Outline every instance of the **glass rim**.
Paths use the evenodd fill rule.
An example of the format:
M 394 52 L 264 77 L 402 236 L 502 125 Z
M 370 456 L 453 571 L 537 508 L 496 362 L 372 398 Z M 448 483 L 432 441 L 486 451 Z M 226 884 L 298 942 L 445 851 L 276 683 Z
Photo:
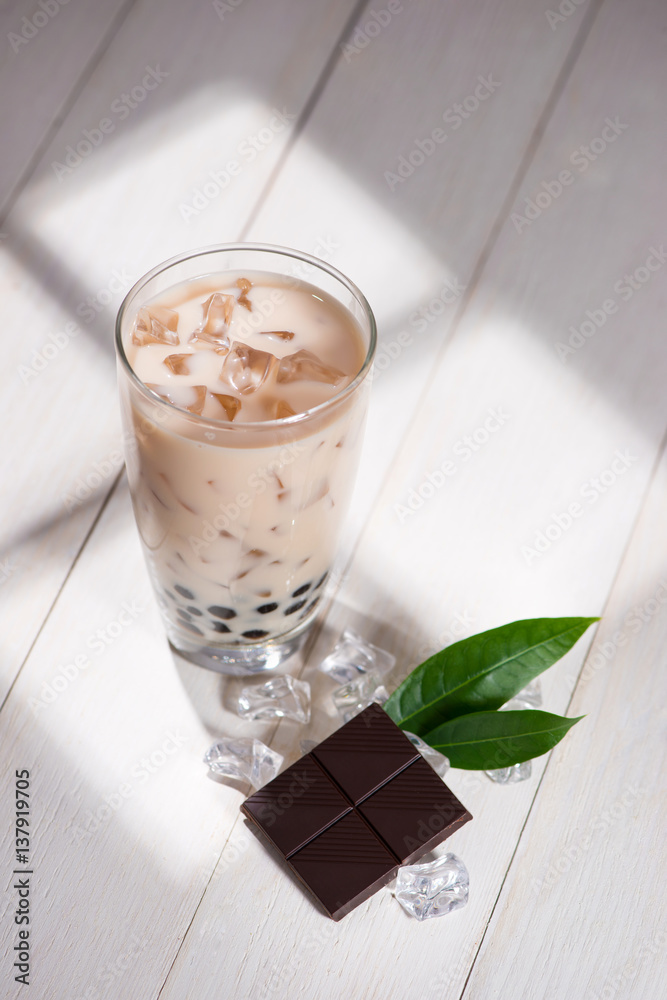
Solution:
M 273 430 L 284 427 L 295 427 L 335 406 L 352 393 L 365 379 L 372 363 L 377 343 L 377 327 L 373 312 L 368 301 L 356 284 L 327 262 L 304 252 L 277 245 L 259 243 L 242 242 L 209 245 L 174 256 L 156 265 L 135 282 L 126 294 L 118 310 L 115 323 L 115 342 L 116 354 L 130 380 L 149 402 L 160 404 L 200 424 L 231 431 L 252 430 L 256 431 Z M 368 319 L 370 336 L 367 352 L 359 370 L 351 382 L 329 399 L 292 416 L 260 421 L 243 421 L 239 422 L 202 416 L 170 402 L 150 389 L 137 375 L 128 360 L 122 340 L 121 328 L 130 299 L 153 278 L 172 267 L 184 261 L 220 252 L 247 251 L 270 253 L 305 262 L 329 274 L 345 286 L 357 299 Z

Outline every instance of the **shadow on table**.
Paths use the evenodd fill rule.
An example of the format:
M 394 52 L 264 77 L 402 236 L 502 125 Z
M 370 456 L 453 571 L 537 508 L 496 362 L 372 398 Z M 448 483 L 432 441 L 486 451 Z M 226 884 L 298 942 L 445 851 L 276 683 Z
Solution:
M 330 45 L 316 65 L 310 52 L 297 136 L 307 127 L 307 141 L 357 185 L 373 205 L 397 220 L 453 273 L 464 259 L 467 282 L 481 259 L 466 259 L 470 244 L 487 254 L 494 223 L 508 217 L 513 204 L 502 201 L 522 178 L 515 149 L 511 168 L 495 157 L 499 132 L 528 148 L 536 138 L 521 95 L 534 91 L 544 105 L 568 83 L 555 70 L 575 63 L 602 6 L 592 5 L 557 34 L 539 25 L 525 26 L 527 35 L 502 37 L 490 5 L 475 2 L 453 9 L 420 5 L 397 16 L 377 40 L 346 57 L 343 51 L 368 13 L 363 3 L 349 5 L 348 19 L 339 14 L 329 26 Z M 246 7 L 239 4 L 221 18 L 209 4 L 194 13 L 171 0 L 150 12 L 129 7 L 111 51 L 128 53 L 128 67 L 120 78 L 134 80 L 132 37 L 152 24 L 152 54 L 163 55 L 170 77 L 95 150 L 99 172 L 119 170 L 130 154 L 137 159 L 160 144 L 152 121 L 188 124 L 188 102 L 194 93 L 219 89 L 221 109 L 236 95 L 246 94 L 279 107 L 294 88 L 272 39 L 290 29 L 296 39 L 318 29 L 316 6 L 294 19 L 294 7 L 266 1 Z M 534 226 L 505 237 L 505 259 L 497 286 L 484 289 L 489 303 L 505 317 L 516 316 L 527 333 L 553 355 L 553 342 L 569 335 L 562 322 L 563 289 L 581 287 L 581 273 L 589 273 L 591 285 L 602 289 L 643 260 L 647 208 L 662 179 L 646 165 L 661 162 L 660 130 L 645 130 L 642 141 L 642 184 L 636 182 L 636 149 L 615 168 L 610 154 L 597 186 L 589 186 L 583 203 L 590 219 L 587 226 L 555 208 Z M 613 361 L 618 351 L 628 351 L 625 328 L 606 329 L 606 349 L 579 353 L 576 371 L 651 433 L 664 418 L 665 355 L 656 339 L 655 317 L 633 315 L 632 357 L 624 368 Z M 437 93 L 437 108 L 447 109 L 461 99 L 463 81 L 491 71 L 497 62 L 512 63 L 514 76 L 447 139 L 449 143 L 390 189 L 384 175 L 433 124 L 431 102 Z M 96 291 L 85 286 L 68 262 L 57 257 L 36 233 L 14 232 L 11 214 L 4 230 L 25 265 L 67 309 Z M 643 77 L 624 56 L 627 23 L 606 24 L 610 57 L 597 68 L 597 86 L 608 72 L 610 90 L 643 107 L 646 118 L 653 114 Z M 632 22 L 643 48 L 646 74 L 658 69 L 661 56 L 655 42 L 666 13 L 656 2 L 653 15 Z M 223 200 L 208 207 L 211 241 L 236 240 L 240 234 L 228 228 Z M 60 128 L 59 142 L 72 143 L 91 122 L 74 109 Z M 108 316 L 99 316 L 86 331 L 112 361 Z M 590 126 L 570 113 L 568 151 L 588 138 Z M 627 223 L 618 253 L 618 218 L 609 209 L 610 200 L 623 205 Z M 223 164 L 235 153 L 224 135 L 216 135 L 216 159 Z M 314 203 L 325 195 L 314 176 L 303 200 Z M 618 259 L 618 273 L 601 274 L 598 262 Z M 644 392 L 635 392 L 638 364 L 644 369 Z M 480 58 L 480 39 L 498 38 Z M 420 90 L 428 70 L 428 96 Z M 109 101 L 101 94 L 100 118 Z M 43 182 L 38 173 L 26 190 Z M 407 351 L 402 364 L 414 364 Z M 480 217 L 480 200 L 489 214 Z M 594 298 L 580 306 L 597 306 Z

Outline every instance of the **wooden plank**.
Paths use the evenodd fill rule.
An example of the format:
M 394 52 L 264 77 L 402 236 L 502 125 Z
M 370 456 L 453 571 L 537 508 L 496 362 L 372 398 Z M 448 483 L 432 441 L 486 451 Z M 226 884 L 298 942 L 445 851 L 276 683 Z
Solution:
M 661 890 L 665 861 L 664 834 L 666 806 L 664 719 L 664 651 L 667 640 L 664 509 L 667 502 L 667 458 L 664 454 L 597 636 L 574 693 L 570 715 L 586 715 L 548 767 L 464 995 L 468 997 L 522 996 L 530 1000 L 548 995 L 581 998 L 641 997 L 656 1000 L 664 995 L 665 933 L 665 898 Z
M 293 0 L 264 5 L 261 31 L 253 5 L 237 6 L 221 20 L 212 5 L 199 5 L 194 13 L 175 3 L 172 10 L 146 3 L 135 7 L 43 157 L 39 168 L 7 219 L 0 254 L 0 307 L 4 329 L 22 332 L 6 343 L 2 379 L 11 424 L 1 458 L 6 489 L 0 556 L 3 565 L 0 622 L 9 655 L 1 667 L 0 698 L 6 693 L 93 522 L 121 464 L 112 340 L 114 312 L 131 283 L 161 259 L 192 246 L 235 239 L 287 141 L 352 6 L 321 0 L 297 15 Z M 187 225 L 178 206 L 192 203 L 194 192 L 236 157 L 242 168 Z M 114 127 L 108 133 L 98 127 L 105 118 Z M 102 137 L 94 150 L 85 130 L 94 138 Z M 285 23 L 294 24 L 290 33 L 278 30 Z M 68 146 L 75 149 L 68 167 Z
M 101 5 L 70 6 L 56 0 L 43 0 L 42 6 L 35 0 L 19 0 L 4 6 L 0 13 L 0 35 L 4 51 L 0 64 L 0 133 L 5 137 L 0 175 L 0 214 L 23 175 L 29 162 L 67 104 L 81 77 L 94 65 L 108 32 L 123 15 L 128 7 L 127 0 L 119 0 Z

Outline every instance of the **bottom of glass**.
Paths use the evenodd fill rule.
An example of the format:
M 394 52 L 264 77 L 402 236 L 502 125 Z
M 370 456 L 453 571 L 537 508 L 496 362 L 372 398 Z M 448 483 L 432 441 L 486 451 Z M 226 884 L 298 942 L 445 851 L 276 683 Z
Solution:
M 194 664 L 222 674 L 238 676 L 246 676 L 274 670 L 299 650 L 308 629 L 314 624 L 312 619 L 303 628 L 280 641 L 276 641 L 226 647 L 222 646 L 202 645 L 196 641 L 170 629 L 168 635 L 170 644 L 177 653 Z

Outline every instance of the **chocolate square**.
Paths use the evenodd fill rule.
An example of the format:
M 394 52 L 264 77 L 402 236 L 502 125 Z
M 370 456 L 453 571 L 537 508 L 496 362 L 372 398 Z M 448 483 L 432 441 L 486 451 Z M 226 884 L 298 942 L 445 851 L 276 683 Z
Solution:
M 356 813 L 350 812 L 288 859 L 290 866 L 320 902 L 333 919 L 339 919 L 357 905 L 365 900 L 395 875 L 396 860 Z
M 416 748 L 379 705 L 372 704 L 312 750 L 312 755 L 325 769 L 355 804 L 378 788 L 391 777 L 420 756 Z
M 438 844 L 471 818 L 468 812 L 427 762 L 420 757 L 360 804 L 357 809 L 402 864 L 409 864 Z
M 244 812 L 261 827 L 266 835 L 282 854 L 288 857 L 351 809 L 351 805 L 316 762 L 307 755 L 252 795 L 244 805 Z
M 399 865 L 412 862 L 437 845 L 472 817 L 400 730 L 379 706 L 374 703 L 268 784 L 248 798 L 240 809 L 278 849 L 287 863 L 333 918 L 337 920 L 393 878 Z

